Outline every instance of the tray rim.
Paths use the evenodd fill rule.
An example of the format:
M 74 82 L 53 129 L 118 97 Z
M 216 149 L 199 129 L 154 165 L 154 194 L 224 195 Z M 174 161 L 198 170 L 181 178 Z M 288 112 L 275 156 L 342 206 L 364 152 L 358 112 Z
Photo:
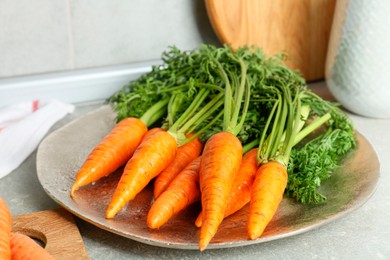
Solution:
M 162 242 L 158 240 L 150 239 L 116 230 L 115 228 L 105 225 L 100 221 L 91 220 L 86 214 L 81 213 L 74 209 L 74 207 L 78 207 L 74 201 L 72 206 L 66 203 L 53 194 L 50 188 L 44 183 L 41 169 L 42 167 L 39 161 L 43 147 L 60 132 L 64 129 L 69 128 L 76 124 L 85 117 L 89 116 L 93 116 L 98 113 L 107 109 L 111 110 L 107 104 L 90 112 L 83 116 L 72 121 L 51 133 L 42 141 L 38 148 L 37 155 L 37 173 L 38 179 L 42 187 L 49 197 L 53 199 L 59 205 L 79 218 L 99 228 L 129 239 L 153 246 L 176 249 L 193 250 L 198 250 L 198 243 L 183 243 L 171 242 L 173 243 Z M 374 194 L 377 188 L 380 177 L 380 165 L 379 158 L 374 148 L 368 140 L 356 130 L 356 136 L 366 143 L 372 150 L 376 165 L 376 171 L 371 174 L 375 174 L 375 183 L 372 184 L 373 187 L 367 195 L 357 203 L 355 202 L 353 206 L 327 217 L 316 223 L 285 233 L 271 236 L 261 237 L 255 240 L 245 240 L 228 242 L 214 243 L 210 243 L 207 249 L 214 249 L 231 248 L 241 246 L 245 246 L 267 242 L 293 236 L 304 233 L 330 223 L 356 210 L 365 204 Z M 107 223 L 116 220 L 103 220 Z

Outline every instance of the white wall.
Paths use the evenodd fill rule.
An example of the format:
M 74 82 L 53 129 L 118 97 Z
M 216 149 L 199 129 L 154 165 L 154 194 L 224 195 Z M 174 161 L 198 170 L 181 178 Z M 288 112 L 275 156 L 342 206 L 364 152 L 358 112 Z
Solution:
M 0 0 L 0 79 L 25 75 L 74 70 L 124 64 L 159 59 L 162 52 L 167 49 L 169 45 L 175 45 L 183 49 L 194 49 L 201 43 L 219 44 L 208 19 L 203 0 L 52 0 Z

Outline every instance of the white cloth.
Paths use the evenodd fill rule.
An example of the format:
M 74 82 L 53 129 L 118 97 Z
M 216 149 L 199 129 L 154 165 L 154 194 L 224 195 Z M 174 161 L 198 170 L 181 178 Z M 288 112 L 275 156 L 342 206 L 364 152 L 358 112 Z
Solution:
M 74 109 L 73 105 L 54 100 L 42 101 L 36 99 L 31 101 L 5 107 L 0 109 L 0 178 L 4 177 L 15 169 L 36 149 L 40 142 L 51 127 L 68 113 L 72 113 Z

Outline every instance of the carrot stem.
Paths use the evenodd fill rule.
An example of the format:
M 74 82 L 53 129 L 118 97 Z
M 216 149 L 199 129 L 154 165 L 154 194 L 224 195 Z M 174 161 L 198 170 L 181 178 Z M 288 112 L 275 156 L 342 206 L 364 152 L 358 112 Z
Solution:
M 245 154 L 252 149 L 257 146 L 258 146 L 259 142 L 259 141 L 260 140 L 256 139 L 252 141 L 248 143 L 246 143 L 243 147 L 243 154 Z
M 202 121 L 206 119 L 207 118 L 219 108 L 223 103 L 222 96 L 223 98 L 223 93 L 219 93 L 194 116 L 185 123 L 180 129 L 180 131 L 185 132 L 187 132 L 192 125 L 193 128 L 188 132 L 192 132 L 196 129 L 192 129 L 194 128 L 194 123 L 198 121 Z
M 301 141 L 308 135 L 325 123 L 331 118 L 331 115 L 328 113 L 318 118 L 317 118 L 314 120 L 307 126 L 298 133 L 295 138 L 294 143 L 295 144 L 299 143 Z
M 225 98 L 224 103 L 224 112 L 223 125 L 223 129 L 227 130 L 228 129 L 231 122 L 232 104 L 232 90 L 229 79 L 225 71 L 220 63 L 216 59 L 215 61 L 216 63 L 218 68 L 218 72 L 223 80 L 224 80 L 225 85 L 224 92 L 225 93 L 224 98 Z
M 165 108 L 169 101 L 169 99 L 165 99 L 160 101 L 155 104 L 149 109 L 144 113 L 140 119 L 147 127 L 151 126 L 153 124 L 162 117 L 165 113 Z
M 172 126 L 175 121 L 176 115 L 177 112 L 181 105 L 183 101 L 183 96 L 180 94 L 175 94 L 170 98 L 167 109 L 168 111 L 167 115 L 167 119 L 169 127 L 168 128 Z
M 249 85 L 247 81 L 247 68 L 245 64 L 241 58 L 237 58 L 240 65 L 241 72 L 241 76 L 240 87 L 239 85 L 237 92 L 236 90 L 237 95 L 235 97 L 236 103 L 235 105 L 241 104 L 243 97 L 245 91 L 247 93 L 245 94 L 250 96 L 250 91 L 247 90 L 245 86 L 249 87 Z M 234 109 L 232 117 L 230 120 L 233 122 L 237 122 L 239 117 L 240 112 L 240 108 L 239 107 L 235 109 Z M 238 128 L 241 129 L 241 125 L 242 125 L 244 121 L 246 116 L 247 109 L 243 108 L 243 113 L 241 119 L 242 123 L 238 124 Z M 249 103 L 249 99 L 251 99 L 247 97 L 246 99 L 245 97 L 245 103 L 244 107 L 248 107 Z M 234 133 L 238 134 L 237 130 L 234 130 Z
M 235 128 L 235 130 L 236 136 L 240 131 L 241 129 L 244 124 L 249 107 L 251 95 L 250 92 L 250 85 L 248 81 L 247 80 L 246 89 L 244 103 L 244 105 L 242 111 L 241 119 L 240 121 Z
M 200 107 L 210 91 L 206 89 L 201 89 L 193 101 L 188 108 L 180 117 L 170 128 L 169 131 L 173 133 L 177 132 L 179 128 L 180 127 L 181 127 L 183 123 L 187 122 L 191 116 L 195 113 L 196 109 Z
M 258 157 L 259 163 L 260 163 L 266 160 L 269 156 L 270 144 L 269 146 L 270 140 L 273 138 L 269 137 L 267 139 L 267 133 L 277 109 L 280 102 L 280 100 L 276 100 L 271 110 L 267 120 L 259 142 Z
M 195 135 L 195 136 L 199 136 L 200 134 L 201 133 L 208 129 L 223 115 L 223 111 L 220 111 L 214 118 L 214 119 L 209 122 L 209 123 L 199 130 L 198 131 Z

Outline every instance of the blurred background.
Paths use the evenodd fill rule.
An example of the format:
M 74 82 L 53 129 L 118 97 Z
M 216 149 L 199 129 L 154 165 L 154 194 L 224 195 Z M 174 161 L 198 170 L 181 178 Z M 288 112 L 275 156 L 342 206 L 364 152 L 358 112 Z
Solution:
M 182 49 L 192 49 L 198 47 L 200 43 L 220 44 L 210 24 L 205 7 L 204 1 L 190 0 L 171 0 L 167 1 L 151 0 L 136 0 L 124 1 L 120 0 L 104 1 L 100 0 L 96 1 L 88 0 L 79 1 L 65 0 L 0 0 L 0 78 L 41 73 L 73 70 L 122 64 L 148 60 L 160 59 L 161 53 L 173 44 Z
M 27 98 L 34 96 L 38 98 L 55 97 L 70 102 L 103 99 L 161 59 L 161 54 L 173 45 L 183 50 L 193 50 L 203 43 L 220 46 L 225 43 L 230 44 L 235 48 L 246 44 L 259 46 L 267 55 L 283 52 L 287 55 L 286 65 L 301 72 L 307 82 L 325 82 L 332 95 L 349 111 L 368 117 L 390 118 L 390 89 L 386 86 L 390 79 L 389 69 L 390 19 L 386 19 L 390 11 L 390 3 L 386 0 L 371 1 L 365 0 L 352 1 L 346 0 L 298 0 L 294 1 L 270 0 L 130 0 L 126 1 L 56 0 L 0 0 L 0 106 L 19 101 L 19 93 L 24 93 Z M 68 73 L 75 72 L 85 73 L 84 69 L 109 69 L 111 74 L 102 80 L 102 70 L 93 71 L 96 81 L 82 82 Z M 59 78 L 72 76 L 74 91 L 63 82 L 70 82 L 69 78 Z M 58 72 L 67 72 L 67 75 L 45 75 Z M 84 96 L 76 92 L 84 86 Z M 43 75 L 38 78 L 24 78 L 32 75 Z M 57 81 L 52 84 L 47 84 L 47 79 Z M 140 66 L 146 69 L 135 72 Z M 112 74 L 122 74 L 120 78 Z M 65 95 L 58 91 L 69 92 Z

